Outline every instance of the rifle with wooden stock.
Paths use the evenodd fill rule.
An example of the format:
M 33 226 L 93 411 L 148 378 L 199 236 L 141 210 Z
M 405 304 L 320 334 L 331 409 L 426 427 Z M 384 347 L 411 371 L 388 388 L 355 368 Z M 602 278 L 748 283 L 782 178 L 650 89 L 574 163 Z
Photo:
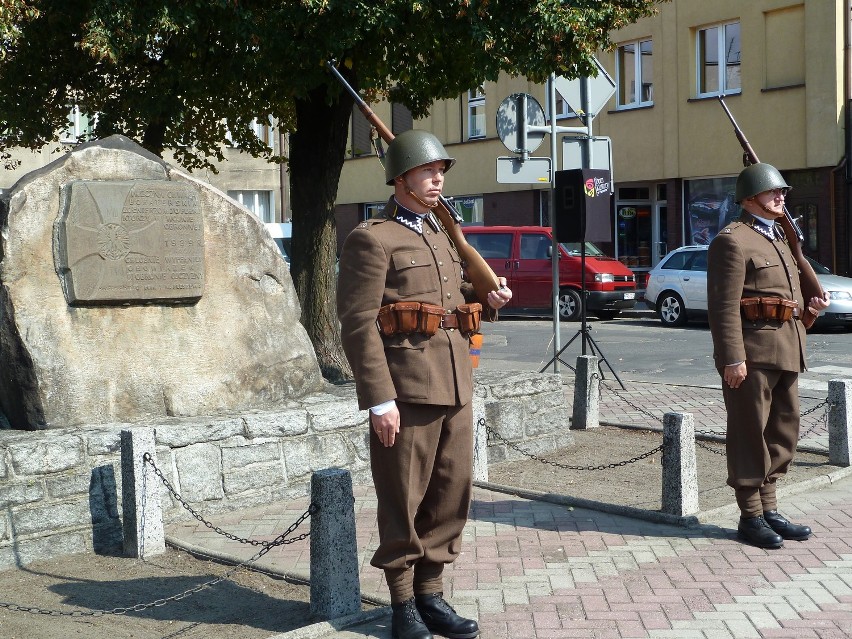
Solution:
M 784 231 L 792 253 L 797 262 L 800 273 L 800 283 L 806 306 L 809 300 L 814 296 L 821 297 L 825 294 L 812 267 L 802 252 L 802 244 L 804 240 L 803 234 L 797 223 L 788 210 L 785 203 L 783 208 L 785 215 L 779 221 Z M 747 166 L 760 162 L 756 154 L 725 103 L 722 97 L 718 96 L 719 102 L 733 125 L 735 134 L 743 149 L 743 165 Z
M 488 293 L 499 288 L 499 282 L 495 273 L 480 254 L 467 242 L 460 225 L 462 219 L 454 207 L 442 194 L 437 207 L 433 211 L 456 248 L 460 256 L 466 265 L 466 271 L 476 294 L 484 309 L 489 308 L 487 299 Z M 395 137 L 358 93 L 349 84 L 334 65 L 332 60 L 327 63 L 329 69 L 354 99 L 359 109 L 385 143 L 389 144 Z

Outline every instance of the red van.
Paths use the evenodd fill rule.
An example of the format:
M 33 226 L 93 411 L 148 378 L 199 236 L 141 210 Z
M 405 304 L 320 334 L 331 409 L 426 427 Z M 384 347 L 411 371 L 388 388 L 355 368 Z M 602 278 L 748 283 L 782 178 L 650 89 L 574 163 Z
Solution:
M 504 308 L 508 311 L 549 311 L 552 307 L 552 239 L 550 227 L 532 226 L 465 226 L 462 230 L 469 244 L 477 250 L 498 276 L 505 277 L 513 293 L 512 301 Z M 587 296 L 587 313 L 602 319 L 612 319 L 625 309 L 633 309 L 636 299 L 635 274 L 616 259 L 605 256 L 601 250 L 591 242 L 586 242 L 585 281 Z M 559 314 L 561 319 L 571 321 L 579 320 L 581 313 L 581 248 L 579 243 L 561 243 L 559 267 Z

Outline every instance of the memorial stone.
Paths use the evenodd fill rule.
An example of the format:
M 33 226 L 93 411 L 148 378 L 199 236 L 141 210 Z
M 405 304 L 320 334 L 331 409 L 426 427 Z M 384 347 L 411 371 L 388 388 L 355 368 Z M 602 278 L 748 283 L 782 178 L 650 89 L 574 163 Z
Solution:
M 28 430 L 158 420 L 209 415 L 279 408 L 282 404 L 325 388 L 312 345 L 299 319 L 301 312 L 287 265 L 260 219 L 216 189 L 167 163 L 120 135 L 81 146 L 23 178 L 0 197 L 0 410 L 12 428 Z

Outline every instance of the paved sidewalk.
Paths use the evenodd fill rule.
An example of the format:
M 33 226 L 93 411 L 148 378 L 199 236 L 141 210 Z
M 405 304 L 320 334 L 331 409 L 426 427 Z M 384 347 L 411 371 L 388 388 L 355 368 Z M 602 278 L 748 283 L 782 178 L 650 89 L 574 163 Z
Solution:
M 482 639 L 611 638 L 767 637 L 822 638 L 852 637 L 852 474 L 848 468 L 796 490 L 782 499 L 784 514 L 811 525 L 816 534 L 807 542 L 787 542 L 781 550 L 765 551 L 735 541 L 736 512 L 730 508 L 703 514 L 703 525 L 687 528 L 585 508 L 572 508 L 477 487 L 460 557 L 446 572 L 447 597 L 461 614 L 479 619 Z M 724 410 L 719 389 L 631 382 L 625 392 L 613 380 L 601 393 L 601 422 L 655 426 L 669 410 L 694 412 L 697 431 L 724 429 Z M 371 486 L 354 487 L 362 595 L 376 603 L 387 604 L 387 591 L 380 572 L 368 564 L 377 543 L 374 495 Z M 216 524 L 238 536 L 271 541 L 307 509 L 307 498 L 217 517 Z M 389 609 L 381 608 L 369 615 L 310 626 L 280 636 L 275 639 L 390 639 Z M 249 558 L 257 549 L 236 544 L 194 521 L 167 526 L 169 541 L 239 562 Z M 308 578 L 310 545 L 307 540 L 270 550 L 257 565 L 276 572 Z M 816 450 L 827 445 L 822 398 L 803 399 L 802 411 L 817 408 L 803 420 L 804 443 Z M 646 410 L 651 404 L 668 407 L 664 410 Z

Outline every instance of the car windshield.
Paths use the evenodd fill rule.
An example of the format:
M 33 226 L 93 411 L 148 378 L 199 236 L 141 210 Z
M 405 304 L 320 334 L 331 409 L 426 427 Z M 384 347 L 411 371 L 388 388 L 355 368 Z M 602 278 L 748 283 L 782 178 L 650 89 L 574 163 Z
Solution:
M 562 249 L 572 256 L 581 254 L 581 243 L 577 242 L 566 243 L 562 242 L 561 245 Z M 585 246 L 586 256 L 603 256 L 606 254 L 592 242 L 586 242 Z

